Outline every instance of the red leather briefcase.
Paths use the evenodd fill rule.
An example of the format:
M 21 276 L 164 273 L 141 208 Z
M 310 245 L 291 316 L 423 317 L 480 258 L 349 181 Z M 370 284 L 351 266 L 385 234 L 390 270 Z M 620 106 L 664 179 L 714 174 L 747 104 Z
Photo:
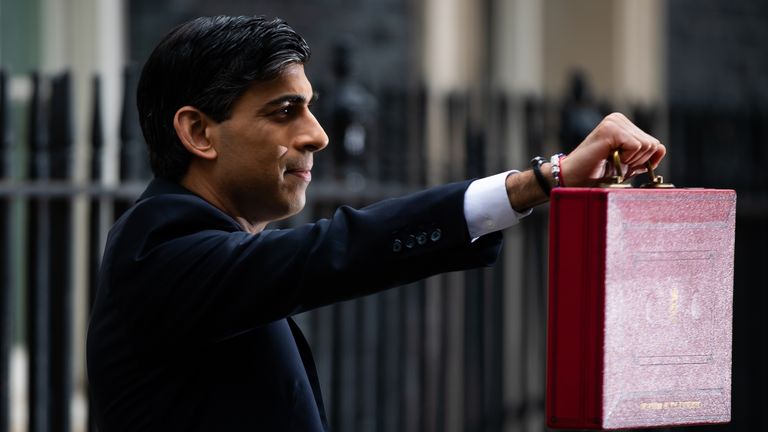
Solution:
M 731 190 L 693 189 L 663 189 L 559 188 L 552 191 L 550 210 L 549 291 L 546 417 L 549 428 L 610 429 L 717 423 L 730 421 L 733 270 L 736 194 Z

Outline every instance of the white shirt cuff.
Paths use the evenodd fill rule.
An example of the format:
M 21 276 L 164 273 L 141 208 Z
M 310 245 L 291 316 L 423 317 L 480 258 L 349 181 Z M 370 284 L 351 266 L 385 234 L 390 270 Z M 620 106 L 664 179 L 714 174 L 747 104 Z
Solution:
M 518 223 L 519 219 L 529 215 L 533 209 L 527 210 L 521 213 L 514 210 L 510 204 L 506 189 L 506 177 L 519 173 L 519 171 L 513 170 L 473 181 L 465 191 L 464 202 L 464 213 L 470 237 L 474 240 L 486 234 L 504 229 Z

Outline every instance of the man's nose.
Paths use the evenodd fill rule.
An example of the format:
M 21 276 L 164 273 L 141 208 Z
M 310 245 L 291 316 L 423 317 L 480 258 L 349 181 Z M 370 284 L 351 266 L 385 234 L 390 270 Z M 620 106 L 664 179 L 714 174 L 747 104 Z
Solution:
M 325 131 L 311 112 L 307 113 L 309 117 L 307 127 L 301 143 L 302 149 L 312 152 L 320 151 L 328 145 L 329 138 Z

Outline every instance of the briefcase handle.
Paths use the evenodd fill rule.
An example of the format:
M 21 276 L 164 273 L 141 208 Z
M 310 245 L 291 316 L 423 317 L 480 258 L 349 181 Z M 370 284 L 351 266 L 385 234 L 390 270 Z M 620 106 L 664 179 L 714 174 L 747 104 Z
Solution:
M 610 177 L 608 181 L 600 185 L 601 187 L 616 188 L 631 188 L 632 184 L 625 183 L 625 179 L 621 169 L 620 154 L 620 149 L 613 150 L 611 157 L 614 168 L 614 175 Z M 659 175 L 656 175 L 650 161 L 646 161 L 646 166 L 650 181 L 651 182 L 641 185 L 642 188 L 674 188 L 674 185 L 670 183 L 664 183 L 663 177 Z

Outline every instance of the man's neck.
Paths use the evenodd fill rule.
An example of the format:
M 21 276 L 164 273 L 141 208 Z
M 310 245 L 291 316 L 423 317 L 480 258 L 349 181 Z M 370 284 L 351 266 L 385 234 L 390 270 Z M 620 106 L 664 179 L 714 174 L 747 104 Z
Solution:
M 196 194 L 223 212 L 227 214 L 237 221 L 244 231 L 254 234 L 259 233 L 265 229 L 267 222 L 253 223 L 238 213 L 234 207 L 224 199 L 210 183 L 205 181 L 203 177 L 198 175 L 192 175 L 188 172 L 181 180 L 180 184 L 184 187 Z
M 267 224 L 268 223 L 253 224 L 246 220 L 244 217 L 234 216 L 234 219 L 240 224 L 244 231 L 248 232 L 252 234 L 257 234 L 264 230 Z

